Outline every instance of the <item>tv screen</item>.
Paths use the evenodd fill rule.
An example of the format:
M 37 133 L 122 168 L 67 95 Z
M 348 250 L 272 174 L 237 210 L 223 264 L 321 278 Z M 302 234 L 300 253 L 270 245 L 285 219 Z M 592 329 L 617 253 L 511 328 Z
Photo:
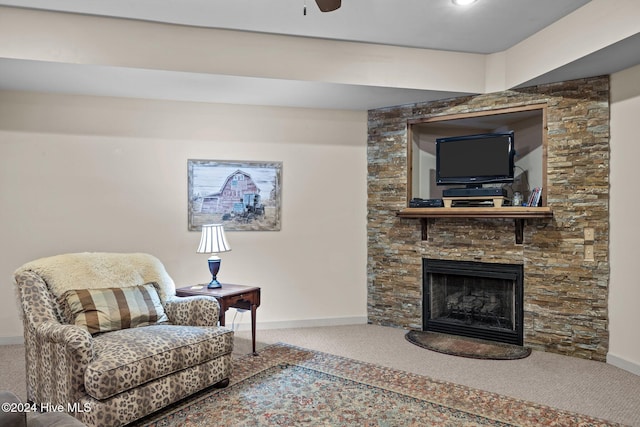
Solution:
M 442 185 L 463 184 L 469 187 L 478 187 L 483 184 L 513 182 L 514 176 L 514 131 L 501 133 L 492 133 L 440 138 L 436 139 L 436 185 Z

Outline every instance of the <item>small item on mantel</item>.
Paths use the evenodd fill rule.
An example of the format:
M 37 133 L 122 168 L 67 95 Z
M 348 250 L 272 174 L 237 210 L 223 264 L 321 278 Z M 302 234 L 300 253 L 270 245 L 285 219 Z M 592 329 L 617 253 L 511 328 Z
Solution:
M 521 206 L 523 201 L 523 198 L 522 193 L 521 193 L 517 191 L 513 193 L 512 204 L 514 206 Z

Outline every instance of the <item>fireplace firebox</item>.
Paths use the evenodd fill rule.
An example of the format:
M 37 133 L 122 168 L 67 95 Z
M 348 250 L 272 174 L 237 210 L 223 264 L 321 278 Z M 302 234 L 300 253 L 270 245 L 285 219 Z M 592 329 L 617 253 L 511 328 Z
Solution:
M 431 259 L 424 258 L 423 263 L 423 330 L 464 336 L 519 345 L 523 345 L 523 266 L 519 264 L 507 264 Z

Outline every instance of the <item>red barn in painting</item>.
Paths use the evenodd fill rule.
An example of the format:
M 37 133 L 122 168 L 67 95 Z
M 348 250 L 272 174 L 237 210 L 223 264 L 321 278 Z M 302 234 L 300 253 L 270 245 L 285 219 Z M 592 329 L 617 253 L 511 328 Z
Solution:
M 249 174 L 240 170 L 236 170 L 226 178 L 219 192 L 203 196 L 202 204 L 200 210 L 201 213 L 230 213 L 238 209 L 242 210 L 244 194 L 259 194 L 260 191 Z

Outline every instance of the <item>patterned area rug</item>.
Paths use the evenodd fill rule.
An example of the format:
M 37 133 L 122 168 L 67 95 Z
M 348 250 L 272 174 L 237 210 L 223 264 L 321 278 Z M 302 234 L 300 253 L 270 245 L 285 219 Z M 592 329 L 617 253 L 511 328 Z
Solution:
M 408 341 L 414 344 L 424 348 L 446 354 L 470 358 L 501 360 L 511 360 L 525 358 L 531 354 L 531 349 L 526 347 L 500 343 L 433 332 L 427 331 L 409 331 L 405 336 Z
M 384 367 L 282 344 L 277 344 L 263 349 L 258 356 L 246 356 L 234 361 L 234 370 L 230 385 L 224 389 L 208 389 L 133 425 L 147 427 L 210 426 L 472 426 L 619 426 L 605 421 L 511 398 Z

